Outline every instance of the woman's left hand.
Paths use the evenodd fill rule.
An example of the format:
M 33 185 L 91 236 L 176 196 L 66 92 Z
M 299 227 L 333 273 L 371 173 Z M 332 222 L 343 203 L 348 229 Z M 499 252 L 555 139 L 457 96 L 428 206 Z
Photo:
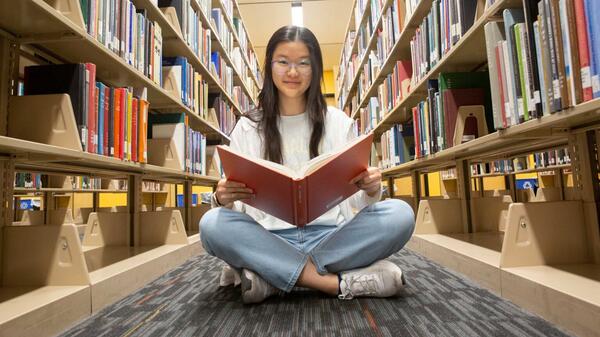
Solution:
M 359 189 L 363 190 L 371 197 L 375 196 L 381 187 L 381 180 L 382 178 L 380 169 L 376 167 L 368 167 L 367 169 L 357 176 L 350 181 L 351 184 L 356 184 Z

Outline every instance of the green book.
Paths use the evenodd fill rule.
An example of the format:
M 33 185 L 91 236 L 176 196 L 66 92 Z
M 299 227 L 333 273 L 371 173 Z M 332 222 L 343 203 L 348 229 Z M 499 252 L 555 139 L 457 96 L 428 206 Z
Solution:
M 519 105 L 519 109 L 523 108 L 524 121 L 529 121 L 528 99 L 527 88 L 525 81 L 525 77 L 527 76 L 525 67 L 524 62 L 526 61 L 526 57 L 524 54 L 524 49 L 522 45 L 522 40 L 521 36 L 522 34 L 521 27 L 525 25 L 522 23 L 518 24 L 515 24 L 514 29 L 513 27 L 515 38 L 516 46 L 518 61 L 519 77 L 523 94 L 522 97 L 518 103 Z

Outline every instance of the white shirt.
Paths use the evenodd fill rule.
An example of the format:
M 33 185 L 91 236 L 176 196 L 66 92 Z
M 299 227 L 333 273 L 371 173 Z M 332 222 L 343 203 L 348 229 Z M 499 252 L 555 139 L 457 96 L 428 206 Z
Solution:
M 282 145 L 283 165 L 294 170 L 298 170 L 306 162 L 310 160 L 309 142 L 312 130 L 307 113 L 303 113 L 295 116 L 279 116 L 279 129 L 282 139 Z M 332 152 L 342 147 L 356 137 L 352 126 L 353 120 L 340 110 L 329 106 L 325 121 L 325 131 L 319 147 L 319 154 Z M 307 225 L 325 224 L 330 225 L 340 225 L 351 219 L 355 212 L 378 201 L 381 196 L 381 190 L 373 197 L 369 197 L 365 192 L 361 190 Z M 263 150 L 262 136 L 258 133 L 257 124 L 246 118 L 241 117 L 231 134 L 230 148 L 251 157 L 262 158 Z M 294 228 L 295 226 L 272 216 L 240 201 L 236 201 L 233 206 L 234 210 L 246 213 L 268 230 L 276 230 Z

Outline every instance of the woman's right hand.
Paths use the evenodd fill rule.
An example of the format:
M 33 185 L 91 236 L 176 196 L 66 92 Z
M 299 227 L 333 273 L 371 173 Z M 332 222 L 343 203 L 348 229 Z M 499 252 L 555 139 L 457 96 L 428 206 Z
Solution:
M 238 182 L 233 181 L 229 181 L 225 178 L 219 180 L 215 193 L 216 201 L 221 205 L 228 207 L 235 201 L 239 200 L 250 199 L 254 197 L 253 190 L 249 188 L 247 188 L 245 184 Z

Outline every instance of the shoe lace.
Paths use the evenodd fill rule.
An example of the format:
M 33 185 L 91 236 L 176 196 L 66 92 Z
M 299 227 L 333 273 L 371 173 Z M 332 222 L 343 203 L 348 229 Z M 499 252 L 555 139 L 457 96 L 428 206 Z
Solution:
M 359 275 L 348 280 L 341 280 L 346 283 L 346 292 L 339 295 L 339 299 L 351 299 L 356 296 L 371 295 L 376 294 L 378 289 L 378 283 L 377 276 L 373 274 L 362 274 L 364 275 Z

